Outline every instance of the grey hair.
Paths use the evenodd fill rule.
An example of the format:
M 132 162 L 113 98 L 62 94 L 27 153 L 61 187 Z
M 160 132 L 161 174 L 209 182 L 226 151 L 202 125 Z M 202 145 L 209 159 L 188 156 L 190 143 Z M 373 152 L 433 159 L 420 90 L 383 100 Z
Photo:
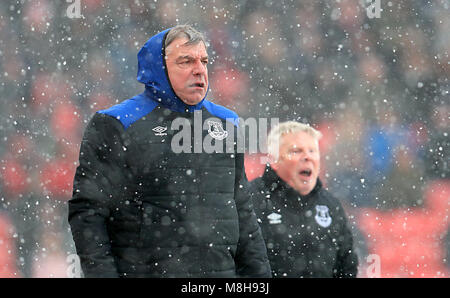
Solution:
M 183 37 L 185 37 L 189 40 L 184 44 L 188 45 L 191 45 L 196 44 L 200 42 L 204 42 L 205 47 L 207 46 L 204 35 L 189 25 L 178 25 L 170 29 L 170 30 L 167 34 L 165 41 L 165 47 L 167 48 L 175 39 Z
M 281 138 L 286 134 L 300 132 L 304 132 L 311 136 L 318 141 L 319 141 L 323 134 L 309 125 L 298 122 L 292 121 L 286 121 L 288 122 L 283 122 L 278 125 L 271 130 L 268 136 L 267 143 L 269 157 L 270 156 L 276 160 L 277 160 L 279 155 L 279 147 L 281 142 Z

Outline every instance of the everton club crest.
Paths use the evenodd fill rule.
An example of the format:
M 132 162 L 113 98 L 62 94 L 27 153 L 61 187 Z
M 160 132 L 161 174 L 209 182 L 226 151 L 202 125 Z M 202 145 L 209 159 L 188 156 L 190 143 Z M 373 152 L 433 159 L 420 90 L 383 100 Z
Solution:
M 329 213 L 329 209 L 327 206 L 323 205 L 316 205 L 315 210 L 316 208 L 316 213 L 315 218 L 316 222 L 322 227 L 326 228 L 327 227 L 331 225 L 332 219 Z
M 218 140 L 222 140 L 228 136 L 228 132 L 224 130 L 221 122 L 212 121 L 208 121 L 208 132 L 211 137 Z

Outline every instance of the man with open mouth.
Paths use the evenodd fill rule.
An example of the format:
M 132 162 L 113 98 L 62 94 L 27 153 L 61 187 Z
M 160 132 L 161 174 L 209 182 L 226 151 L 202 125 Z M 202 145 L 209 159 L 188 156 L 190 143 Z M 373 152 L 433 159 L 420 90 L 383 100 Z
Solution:
M 339 201 L 323 188 L 319 178 L 320 162 L 319 140 L 322 134 L 308 125 L 291 121 L 280 124 L 272 129 L 268 137 L 269 163 L 262 177 L 251 182 L 251 192 L 256 212 L 266 244 L 273 277 L 356 277 L 358 264 L 357 257 L 353 249 L 353 241 L 344 210 Z

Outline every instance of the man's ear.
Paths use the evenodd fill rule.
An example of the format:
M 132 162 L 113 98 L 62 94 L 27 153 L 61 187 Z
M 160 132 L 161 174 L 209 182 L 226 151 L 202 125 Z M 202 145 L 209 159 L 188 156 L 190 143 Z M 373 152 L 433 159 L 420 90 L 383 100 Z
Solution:
M 276 163 L 270 163 L 271 168 L 276 171 L 278 170 L 278 164 Z
M 278 170 L 279 167 L 278 160 L 274 157 L 270 155 L 268 155 L 268 163 L 270 164 L 271 168 L 275 170 L 275 171 Z

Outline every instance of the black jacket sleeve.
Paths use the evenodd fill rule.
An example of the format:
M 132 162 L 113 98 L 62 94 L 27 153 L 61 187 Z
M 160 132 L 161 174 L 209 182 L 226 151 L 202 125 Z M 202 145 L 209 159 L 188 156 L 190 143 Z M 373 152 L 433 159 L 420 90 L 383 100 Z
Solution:
M 114 258 L 111 251 L 110 238 L 108 234 L 107 223 L 110 219 L 110 202 L 117 196 L 121 194 L 120 188 L 124 181 L 123 170 L 121 162 L 123 149 L 120 134 L 123 129 L 119 121 L 109 116 L 97 113 L 93 117 L 86 128 L 81 145 L 79 161 L 74 180 L 73 196 L 69 201 L 69 221 L 77 252 L 80 258 L 83 272 L 86 277 L 117 277 L 118 275 Z
M 339 202 L 337 208 L 339 210 L 338 214 L 339 218 L 340 226 L 341 233 L 339 239 L 339 248 L 335 265 L 334 271 L 334 277 L 341 278 L 357 278 L 358 260 L 356 253 L 353 248 L 353 238 L 352 233 L 348 225 L 347 221 L 347 217 L 343 208 Z
M 240 236 L 235 259 L 238 277 L 256 277 L 267 278 L 271 277 L 271 270 L 267 255 L 266 245 L 262 236 L 261 230 L 258 224 L 248 189 L 249 185 L 244 169 L 244 154 L 238 153 L 236 157 L 236 170 L 235 193 L 235 199 L 237 207 L 239 219 L 239 228 Z

